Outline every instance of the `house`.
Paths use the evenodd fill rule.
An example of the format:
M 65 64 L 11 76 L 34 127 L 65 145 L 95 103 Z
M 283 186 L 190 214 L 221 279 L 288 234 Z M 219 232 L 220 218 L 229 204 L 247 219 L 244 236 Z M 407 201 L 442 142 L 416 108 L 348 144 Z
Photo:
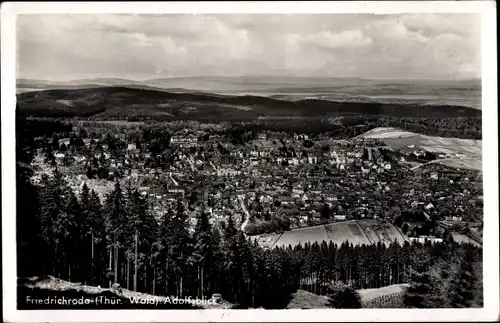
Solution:
M 308 157 L 308 163 L 311 164 L 316 164 L 317 162 L 317 157 Z
M 183 136 L 175 135 L 170 138 L 170 144 L 175 145 L 181 147 L 189 148 L 190 147 L 195 147 L 197 144 L 198 139 L 196 137 L 190 136 Z
M 292 203 L 292 198 L 287 196 L 282 196 L 280 199 L 281 204 L 286 205 L 287 205 Z
M 179 195 L 184 196 L 185 192 L 185 190 L 183 189 L 169 189 L 167 192 L 170 194 L 175 195 Z
M 462 221 L 462 217 L 460 216 L 449 216 L 445 217 L 445 220 L 448 221 L 460 222 Z
M 138 192 L 142 194 L 143 195 L 149 194 L 148 193 L 150 189 L 151 188 L 147 186 L 143 186 L 138 188 Z
M 434 237 L 424 236 L 421 236 L 417 237 L 409 237 L 410 241 L 414 241 L 422 243 L 424 243 L 427 241 L 431 242 L 432 243 L 438 243 L 443 242 L 443 239 Z
M 320 196 L 316 196 L 313 200 L 313 204 L 316 205 L 320 205 L 322 202 L 322 198 Z
M 297 194 L 299 195 L 304 194 L 304 190 L 298 187 L 297 188 L 293 188 L 292 191 L 292 193 Z
M 320 218 L 321 216 L 320 212 L 318 212 L 314 210 L 310 211 L 310 213 L 311 214 L 313 218 Z
M 346 215 L 334 215 L 334 219 L 338 221 L 342 221 L 346 220 Z
M 61 139 L 58 142 L 60 147 L 63 143 L 65 146 L 69 146 L 70 142 L 70 138 L 65 138 Z
M 128 144 L 127 149 L 127 150 L 131 151 L 129 150 L 136 150 L 136 145 L 134 144 Z

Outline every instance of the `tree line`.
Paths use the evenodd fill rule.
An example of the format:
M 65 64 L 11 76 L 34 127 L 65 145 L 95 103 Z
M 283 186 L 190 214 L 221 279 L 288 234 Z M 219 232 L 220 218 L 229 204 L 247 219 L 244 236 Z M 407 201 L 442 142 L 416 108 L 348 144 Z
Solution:
M 241 123 L 235 123 L 225 130 L 221 132 L 226 135 L 236 144 L 242 144 L 247 141 L 255 139 L 257 133 L 268 131 L 272 131 L 288 133 L 307 133 L 312 136 L 325 135 L 335 139 L 348 139 L 362 134 L 376 127 L 391 127 L 432 136 L 450 137 L 466 139 L 482 139 L 482 121 L 481 117 L 449 117 L 445 118 L 437 117 L 402 117 L 359 115 L 354 116 L 344 116 L 336 118 L 322 118 L 270 119 Z

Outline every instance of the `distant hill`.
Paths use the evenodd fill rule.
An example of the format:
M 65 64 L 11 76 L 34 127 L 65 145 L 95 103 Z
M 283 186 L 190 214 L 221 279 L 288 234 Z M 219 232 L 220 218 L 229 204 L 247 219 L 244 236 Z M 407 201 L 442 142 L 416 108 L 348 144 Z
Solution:
M 66 84 L 64 88 L 18 93 L 17 100 L 21 113 L 34 116 L 72 117 L 113 118 L 124 118 L 128 116 L 137 116 L 153 118 L 189 119 L 196 120 L 253 120 L 260 117 L 331 117 L 351 115 L 368 115 L 406 117 L 410 116 L 437 117 L 480 116 L 482 111 L 466 107 L 442 105 L 438 106 L 407 104 L 392 104 L 353 102 L 340 102 L 312 99 L 293 101 L 286 101 L 263 97 L 246 95 L 240 96 L 219 95 L 204 93 L 182 93 L 178 88 L 175 93 L 141 84 L 135 84 L 128 86 L 111 86 L 88 84 L 75 89 L 73 84 Z
M 481 109 L 481 80 L 384 80 L 353 78 L 323 77 L 299 77 L 243 76 L 239 77 L 217 76 L 186 76 L 184 77 L 162 77 L 143 80 L 136 80 L 113 77 L 98 77 L 65 81 L 36 80 L 21 78 L 17 80 L 17 93 L 36 90 L 59 89 L 72 89 L 108 86 L 123 86 L 136 88 L 153 89 L 170 92 L 193 93 L 207 93 L 238 96 L 246 95 L 270 97 L 281 100 L 294 101 L 309 99 L 314 99 L 331 101 L 400 104 L 431 105 L 435 106 L 446 105 L 463 106 Z

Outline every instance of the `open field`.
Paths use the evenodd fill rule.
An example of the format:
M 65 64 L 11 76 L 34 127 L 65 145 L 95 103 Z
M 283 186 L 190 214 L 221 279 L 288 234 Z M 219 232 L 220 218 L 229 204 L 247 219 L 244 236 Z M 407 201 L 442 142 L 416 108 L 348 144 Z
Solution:
M 265 247 L 271 248 L 279 246 L 298 245 L 299 243 L 303 245 L 308 242 L 312 243 L 316 242 L 320 244 L 325 240 L 328 244 L 330 241 L 339 245 L 346 241 L 355 245 L 383 243 L 387 245 L 394 240 L 402 244 L 407 239 L 391 224 L 372 219 L 365 220 L 357 220 L 339 222 L 330 224 L 296 229 L 279 234 L 267 234 L 253 237 L 260 244 Z
M 387 308 L 397 308 L 401 307 L 402 295 L 407 284 L 397 284 L 375 289 L 362 289 L 358 290 L 361 300 L 363 308 L 374 308 L 374 304 L 380 307 Z M 329 302 L 328 296 L 316 294 L 300 289 L 291 295 L 291 299 L 286 309 L 311 309 L 332 308 Z
M 322 296 L 300 289 L 291 295 L 291 299 L 289 303 L 286 308 L 289 309 L 319 309 L 324 308 L 322 309 L 333 308 L 329 304 L 329 300 L 327 296 Z
M 347 221 L 339 223 L 296 229 L 284 232 L 276 242 L 274 246 L 284 246 L 302 244 L 302 245 L 308 242 L 312 243 L 316 242 L 320 243 L 323 241 L 332 242 L 339 244 L 348 241 L 354 244 L 370 244 L 370 242 L 359 227 L 356 221 Z
M 371 301 L 377 298 L 387 295 L 403 292 L 404 288 L 408 286 L 407 284 L 394 284 L 396 285 L 391 285 L 380 288 L 370 289 L 362 289 L 358 290 L 359 293 L 363 301 L 366 302 Z
M 101 121 L 93 121 L 96 122 L 107 124 L 119 125 L 132 126 L 138 126 L 143 125 L 146 123 L 143 121 L 136 121 L 118 120 L 105 120 Z
M 481 160 L 475 159 L 457 159 L 453 160 L 447 160 L 439 161 L 440 164 L 451 167 L 460 168 L 470 169 L 481 170 L 482 168 L 482 164 Z
M 359 226 L 363 229 L 367 237 L 372 244 L 380 242 L 388 244 L 395 240 L 400 244 L 404 243 L 407 239 L 395 226 L 388 222 L 384 222 L 373 219 L 364 219 L 357 221 Z
M 358 137 L 371 138 L 380 140 L 393 149 L 398 150 L 418 149 L 440 155 L 441 154 L 446 155 L 446 160 L 435 162 L 452 167 L 482 170 L 482 140 L 463 139 L 429 136 L 400 130 L 393 128 L 384 128 L 380 127 L 371 130 Z
M 395 285 L 391 285 L 380 288 L 374 289 L 362 289 L 358 291 L 361 297 L 362 301 L 362 308 L 400 308 L 404 307 L 403 302 L 403 297 L 405 288 L 409 286 L 408 284 L 397 284 Z

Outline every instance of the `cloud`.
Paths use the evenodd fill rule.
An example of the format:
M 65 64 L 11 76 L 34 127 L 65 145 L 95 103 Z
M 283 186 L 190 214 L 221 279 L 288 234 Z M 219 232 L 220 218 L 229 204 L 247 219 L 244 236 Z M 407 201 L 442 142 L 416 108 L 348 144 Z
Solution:
M 283 15 L 80 15 L 59 14 L 55 15 L 27 15 L 18 17 L 18 69 L 21 77 L 70 78 L 79 75 L 91 76 L 104 74 L 122 77 L 145 77 L 154 75 L 250 75 L 254 74 L 332 76 L 388 78 L 396 77 L 421 78 L 476 77 L 480 75 L 479 46 L 479 17 L 475 15 L 455 14 L 384 15 L 323 14 Z
M 340 49 L 353 48 L 367 46 L 372 44 L 372 39 L 364 36 L 360 30 L 349 30 L 336 33 L 329 31 L 323 31 L 313 35 L 302 38 L 307 42 L 321 46 L 325 48 L 334 49 Z

